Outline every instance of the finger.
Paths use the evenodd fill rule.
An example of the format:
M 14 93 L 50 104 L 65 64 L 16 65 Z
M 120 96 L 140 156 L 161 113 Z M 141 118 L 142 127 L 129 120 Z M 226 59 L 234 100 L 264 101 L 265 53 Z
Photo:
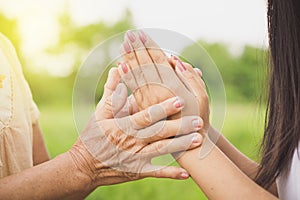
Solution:
M 121 79 L 117 69 L 115 68 L 111 68 L 108 74 L 108 77 L 106 82 L 104 86 L 104 90 L 103 95 L 101 99 L 97 105 L 96 109 L 95 114 L 98 120 L 104 119 L 108 119 L 112 117 L 113 117 L 112 104 L 112 95 L 113 93 L 116 89 Z
M 178 66 L 177 61 L 181 61 L 181 63 L 184 65 L 185 69 L 189 70 L 192 74 L 199 76 L 201 79 L 202 77 L 202 71 L 198 68 L 193 68 L 193 66 L 192 65 L 188 63 L 182 62 L 178 57 L 172 55 L 168 60 L 170 64 L 171 64 L 174 69 L 176 68 L 176 66 L 177 64 Z M 200 80 L 199 78 L 199 82 L 200 81 L 204 83 L 202 79 Z M 192 71 L 193 70 L 195 71 Z
M 147 82 L 144 74 L 140 67 L 139 61 L 137 55 L 136 57 L 136 52 L 132 45 L 129 38 L 128 40 L 127 37 L 128 34 L 125 34 L 125 40 L 122 45 L 123 49 L 122 47 L 124 53 L 122 55 L 123 59 L 129 68 L 128 70 L 130 70 L 134 79 L 136 83 L 137 87 L 142 87 L 140 86 L 146 85 Z M 147 60 L 145 59 L 144 59 L 145 61 Z M 135 37 L 134 34 L 133 36 Z M 142 59 L 141 57 L 140 59 Z
M 107 80 L 104 86 L 104 90 L 102 99 L 103 98 L 105 98 L 111 95 L 116 88 L 119 83 L 121 79 L 121 77 L 117 69 L 117 68 L 114 67 L 109 70 L 109 71 Z
M 120 52 L 123 59 L 132 69 L 140 67 L 139 66 L 139 65 L 136 58 L 135 53 L 133 50 L 132 46 L 131 45 L 128 41 L 124 41 L 121 46 L 121 48 Z
M 132 92 L 134 92 L 138 87 L 138 85 L 134 76 L 132 73 L 132 71 L 130 71 L 128 66 L 127 64 L 123 62 L 124 63 L 118 63 L 118 70 L 120 75 L 122 79 Z
M 203 137 L 198 133 L 194 133 L 190 134 L 175 138 L 162 140 L 152 143 L 145 147 L 141 153 L 144 153 L 151 157 L 154 157 L 171 153 L 179 152 L 184 151 L 198 147 L 202 143 L 203 139 Z
M 127 95 L 128 95 L 126 86 L 122 83 L 119 83 L 116 88 L 116 89 L 113 93 L 111 99 L 111 105 L 112 109 L 113 117 L 117 117 L 116 118 L 124 116 L 123 110 L 126 106 L 125 107 L 127 100 Z
M 140 89 L 142 86 L 146 85 L 146 81 L 141 70 L 135 71 L 135 73 L 129 69 L 128 65 L 125 63 L 119 63 L 118 69 L 123 81 L 124 81 L 129 88 L 132 93 L 133 95 L 134 93 L 135 98 L 140 98 L 140 101 L 137 101 L 141 104 L 136 105 L 140 108 L 142 108 L 143 98 L 144 97 Z
M 190 79 L 191 78 L 195 80 L 193 81 L 199 82 L 197 83 L 203 87 L 201 88 L 206 88 L 205 84 L 201 77 L 199 79 L 199 76 L 197 72 L 194 69 L 191 64 L 182 62 L 178 57 L 174 56 L 173 57 L 176 62 L 176 67 L 174 68 L 178 68 L 184 75 L 185 73 L 186 78 Z
M 168 61 L 167 57 L 163 51 L 161 49 L 144 31 L 140 30 L 139 29 L 138 33 L 140 40 L 141 40 L 148 51 L 149 54 L 152 60 L 155 64 L 161 64 L 166 66 L 170 66 L 170 65 Z
M 179 63 L 181 67 L 185 70 L 189 71 L 191 74 L 196 75 L 198 74 L 194 71 L 194 69 L 191 64 L 184 62 L 182 62 L 177 56 L 173 56 L 172 54 L 171 58 L 175 61 L 175 66 L 179 65 L 177 64 Z
M 168 60 L 169 64 L 175 69 L 176 65 L 176 60 L 174 59 L 174 55 L 171 55 L 170 59 L 169 57 Z
M 182 80 L 180 81 L 184 82 L 187 87 L 194 95 L 198 97 L 202 97 L 207 96 L 206 88 L 204 83 L 202 84 L 199 82 L 201 81 L 197 80 L 201 78 L 198 76 L 194 76 L 194 75 L 189 72 L 191 71 L 186 70 L 182 70 L 182 69 L 179 65 L 181 64 L 178 64 L 175 69 L 177 76 Z
M 144 128 L 153 124 L 158 121 L 181 111 L 184 105 L 183 99 L 182 99 L 178 97 L 174 97 L 169 99 L 168 99 L 161 103 L 152 106 L 133 115 L 129 116 L 131 123 L 131 124 L 136 130 Z
M 119 114 L 118 114 L 123 107 L 125 106 L 127 98 L 127 90 L 126 86 L 122 83 L 119 83 L 111 95 L 105 98 L 102 98 L 100 102 L 98 103 L 95 114 L 98 120 L 109 119 L 115 117 L 119 117 Z
M 131 45 L 133 50 L 135 53 L 136 59 L 140 67 L 141 66 L 147 64 L 152 63 L 152 61 L 145 47 L 139 37 L 136 36 L 133 32 L 129 30 L 129 31 L 126 32 L 125 37 L 124 39 Z
M 184 84 L 188 90 L 192 91 L 192 90 L 187 79 L 182 76 L 181 73 L 178 73 L 178 69 L 181 69 L 179 70 L 183 72 L 186 71 L 190 72 L 185 75 L 190 76 L 196 76 L 196 80 L 202 87 L 206 89 L 205 84 L 201 77 L 202 75 L 202 74 L 201 70 L 197 68 L 193 68 L 189 63 L 182 62 L 178 57 L 172 55 L 171 58 L 168 59 L 169 62 L 175 70 L 177 75 Z M 177 70 L 176 72 L 176 68 L 178 68 Z M 199 77 L 200 75 L 200 79 Z
M 143 73 L 144 77 L 145 78 L 147 83 L 150 82 L 156 82 L 154 83 L 161 82 L 161 81 L 155 65 L 152 60 L 147 50 L 142 42 L 138 36 L 133 32 L 129 30 L 129 31 L 126 32 L 125 37 L 124 39 L 132 46 L 133 52 L 134 50 L 136 60 L 139 66 L 138 66 Z M 132 69 L 135 74 L 135 65 Z
M 172 56 L 173 61 L 170 61 L 176 64 L 175 69 L 177 75 L 186 86 L 191 91 L 196 95 L 197 91 L 194 90 L 198 89 L 205 90 L 206 93 L 206 87 L 204 82 L 202 79 L 190 64 L 186 63 L 183 63 L 180 59 L 175 56 Z
M 198 68 L 194 68 L 195 72 L 197 73 L 199 77 L 202 77 L 202 71 Z
M 203 126 L 203 120 L 198 116 L 186 116 L 180 119 L 163 121 L 158 122 L 151 126 L 140 130 L 139 132 L 138 130 L 138 137 L 140 138 L 144 138 L 144 139 L 147 143 L 151 143 L 164 139 L 176 136 L 185 135 L 190 133 L 199 131 Z
M 120 118 L 128 116 L 133 114 L 137 112 L 138 112 L 138 107 L 133 96 L 134 95 L 130 95 L 128 98 L 126 95 L 126 102 L 125 104 L 121 109 L 115 116 L 116 118 Z
M 174 70 L 178 64 L 179 61 L 181 65 L 184 70 L 187 70 L 194 75 L 198 75 L 197 72 L 196 72 L 191 64 L 184 62 L 181 61 L 177 56 L 171 55 L 171 58 L 168 59 L 169 63 L 174 67 Z
M 149 172 L 143 173 L 142 172 L 141 177 L 145 177 L 164 178 L 169 178 L 173 179 L 182 180 L 189 178 L 189 176 L 188 172 L 184 169 L 179 167 L 171 166 L 156 166 L 152 165 L 148 168 L 150 169 Z
M 179 74 L 177 70 L 176 72 L 176 69 L 177 61 L 175 60 L 173 55 L 172 54 L 171 58 L 168 59 L 169 63 L 171 64 L 175 71 L 177 76 L 187 89 L 192 92 L 192 88 L 190 86 L 188 82 L 183 76 L 180 72 Z
M 131 94 L 128 98 L 129 110 L 129 114 L 132 115 L 138 112 L 139 110 L 137 103 L 133 95 Z

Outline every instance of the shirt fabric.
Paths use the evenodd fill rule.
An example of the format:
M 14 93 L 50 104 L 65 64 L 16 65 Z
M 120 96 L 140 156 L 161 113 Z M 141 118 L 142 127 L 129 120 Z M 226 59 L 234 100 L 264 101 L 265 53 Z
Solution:
M 290 171 L 285 175 L 280 176 L 277 180 L 277 184 L 279 197 L 282 200 L 300 200 L 300 149 L 296 149 L 294 153 L 291 165 Z
M 32 148 L 33 144 L 33 132 L 32 125 L 37 122 L 39 115 L 39 111 L 32 98 L 32 95 L 29 87 L 23 75 L 22 69 L 15 50 L 11 43 L 0 32 L 0 178 L 6 176 L 16 173 L 33 166 Z

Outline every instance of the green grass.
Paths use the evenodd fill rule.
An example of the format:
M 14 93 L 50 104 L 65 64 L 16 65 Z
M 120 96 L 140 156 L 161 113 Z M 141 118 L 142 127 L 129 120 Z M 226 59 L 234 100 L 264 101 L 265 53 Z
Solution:
M 137 200 L 144 199 L 142 200 L 153 199 L 157 200 L 174 199 L 187 200 L 194 199 L 206 199 L 206 198 L 199 188 L 195 185 L 191 179 L 184 181 L 178 181 L 163 179 L 145 179 L 139 181 L 104 187 L 99 188 L 92 193 L 87 199 L 108 200 L 117 200 L 124 199 Z M 258 146 L 262 133 L 262 123 L 263 119 L 261 114 L 258 110 L 256 105 L 248 104 L 241 105 L 235 104 L 227 105 L 227 111 L 226 118 L 223 130 L 224 135 L 239 149 L 248 156 L 256 160 Z M 75 130 L 72 112 L 71 106 L 63 106 L 59 107 L 55 106 L 44 106 L 40 107 L 41 115 L 40 121 L 42 129 L 44 133 L 46 144 L 52 157 L 68 150 L 75 141 L 78 135 Z

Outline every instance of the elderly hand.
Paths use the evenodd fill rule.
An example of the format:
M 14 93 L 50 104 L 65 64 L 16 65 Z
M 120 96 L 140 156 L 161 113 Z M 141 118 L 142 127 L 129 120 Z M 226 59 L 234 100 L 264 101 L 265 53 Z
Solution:
M 172 166 L 165 167 L 151 165 L 151 159 L 156 156 L 185 150 L 194 148 L 200 145 L 202 141 L 201 135 L 196 132 L 203 126 L 202 119 L 198 116 L 187 116 L 174 120 L 164 120 L 164 119 L 181 111 L 184 106 L 183 100 L 177 97 L 173 97 L 139 112 L 129 101 L 131 98 L 127 99 L 127 89 L 120 81 L 120 76 L 117 69 L 113 67 L 110 71 L 107 82 L 104 89 L 104 94 L 96 109 L 95 113 L 91 118 L 85 129 L 81 134 L 80 137 L 70 151 L 73 159 L 77 167 L 91 178 L 92 184 L 96 187 L 100 185 L 108 185 L 148 177 L 154 177 L 180 179 L 185 179 L 189 176 L 184 169 Z M 126 113 L 133 115 L 126 116 Z M 129 108 L 127 113 L 125 108 Z

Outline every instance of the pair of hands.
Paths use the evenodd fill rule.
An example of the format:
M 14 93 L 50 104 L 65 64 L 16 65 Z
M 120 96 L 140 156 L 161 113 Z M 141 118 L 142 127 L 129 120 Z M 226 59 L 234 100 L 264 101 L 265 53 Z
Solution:
M 110 70 L 104 89 L 104 94 L 88 124 L 78 140 L 69 152 L 72 156 L 75 164 L 80 170 L 89 175 L 94 186 L 107 185 L 148 177 L 183 179 L 189 178 L 188 172 L 182 168 L 171 166 L 164 167 L 151 165 L 151 159 L 156 156 L 188 150 L 200 146 L 209 128 L 209 105 L 205 85 L 201 78 L 201 70 L 193 69 L 191 65 L 182 62 L 176 57 L 167 58 L 163 51 L 157 46 L 151 38 L 141 31 L 136 34 L 129 31 L 125 36 L 122 51 L 124 63 L 120 63 L 118 67 Z M 126 85 L 119 82 L 123 80 L 132 92 L 133 96 L 128 97 Z

